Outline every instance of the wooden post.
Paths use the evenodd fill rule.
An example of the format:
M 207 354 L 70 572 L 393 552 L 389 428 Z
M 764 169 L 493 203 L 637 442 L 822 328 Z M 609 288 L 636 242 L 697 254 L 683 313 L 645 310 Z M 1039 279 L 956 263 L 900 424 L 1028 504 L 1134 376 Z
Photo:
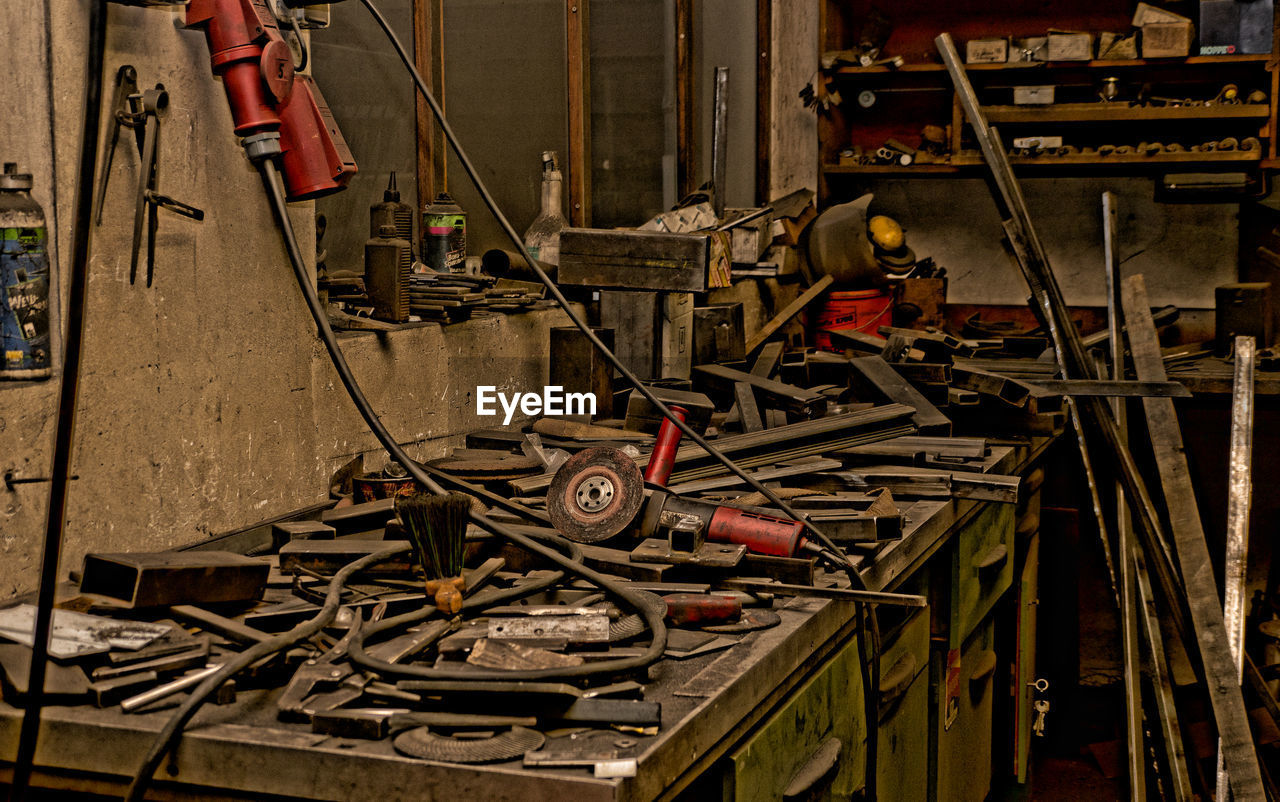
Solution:
M 443 134 L 421 94 L 415 91 L 415 103 L 417 127 L 417 162 L 416 167 L 419 207 L 429 205 L 437 193 L 447 191 L 447 152 Z M 413 25 L 415 66 L 439 101 L 441 108 L 445 107 L 443 72 L 442 0 L 413 0 Z
M 569 221 L 575 227 L 589 227 L 591 202 L 590 143 L 589 15 L 590 0 L 567 0 L 566 7 L 569 153 L 567 166 L 569 197 Z

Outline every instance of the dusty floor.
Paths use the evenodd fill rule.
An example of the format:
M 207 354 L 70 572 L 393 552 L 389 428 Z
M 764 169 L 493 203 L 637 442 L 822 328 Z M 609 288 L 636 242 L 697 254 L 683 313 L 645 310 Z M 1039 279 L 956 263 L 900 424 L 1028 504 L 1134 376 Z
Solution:
M 1102 775 L 1095 761 L 1090 757 L 1073 758 L 1044 757 L 1035 759 L 1032 768 L 1033 775 L 1029 793 L 1023 798 L 1037 802 L 1069 802 L 1122 800 L 1126 797 L 1121 781 L 1108 779 Z

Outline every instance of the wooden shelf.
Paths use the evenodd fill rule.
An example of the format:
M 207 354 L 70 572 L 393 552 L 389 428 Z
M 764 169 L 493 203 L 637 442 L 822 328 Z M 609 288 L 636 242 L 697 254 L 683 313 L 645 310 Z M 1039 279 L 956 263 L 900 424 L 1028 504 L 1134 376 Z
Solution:
M 1052 104 L 1041 106 L 985 106 L 983 109 L 989 123 L 1128 122 L 1189 120 L 1268 119 L 1271 109 L 1265 104 L 1218 104 L 1210 106 L 1180 106 L 1176 107 L 1132 106 L 1124 102 L 1105 103 L 1101 102 Z
M 992 71 L 1064 70 L 1081 69 L 1101 70 L 1135 68 L 1151 66 L 1160 67 L 1176 66 L 1265 64 L 1271 59 L 1271 54 L 1220 56 L 1190 56 L 1185 58 L 1040 62 L 1018 62 L 966 65 L 966 70 L 979 72 Z M 946 73 L 946 67 L 940 63 L 906 64 L 896 70 L 885 66 L 864 67 L 851 65 L 832 68 L 826 72 L 835 75 L 868 75 L 892 73 Z
M 1263 154 L 1261 150 L 1248 151 L 1163 153 L 1145 156 L 1135 154 L 1103 157 L 1086 154 L 1067 156 L 1020 157 L 1010 156 L 1010 163 L 1017 167 L 1032 167 L 1049 169 L 1091 167 L 1097 168 L 1172 165 L 1184 166 L 1234 164 L 1254 166 L 1261 162 Z M 984 162 L 979 155 L 960 154 L 947 163 L 914 164 L 909 166 L 893 165 L 851 165 L 825 164 L 822 171 L 828 175 L 887 175 L 910 176 L 948 175 L 983 166 Z

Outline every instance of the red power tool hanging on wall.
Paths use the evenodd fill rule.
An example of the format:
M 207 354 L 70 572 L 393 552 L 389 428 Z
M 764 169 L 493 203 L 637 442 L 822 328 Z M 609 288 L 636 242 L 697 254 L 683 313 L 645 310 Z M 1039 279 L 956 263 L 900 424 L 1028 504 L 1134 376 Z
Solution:
M 279 31 L 266 0 L 192 0 L 187 7 L 187 27 L 203 28 L 209 45 L 213 72 L 223 78 L 237 135 L 241 136 L 247 153 L 252 161 L 279 155 L 288 201 L 299 201 L 318 197 L 343 189 L 358 169 L 335 120 L 310 76 L 295 74 L 292 52 Z

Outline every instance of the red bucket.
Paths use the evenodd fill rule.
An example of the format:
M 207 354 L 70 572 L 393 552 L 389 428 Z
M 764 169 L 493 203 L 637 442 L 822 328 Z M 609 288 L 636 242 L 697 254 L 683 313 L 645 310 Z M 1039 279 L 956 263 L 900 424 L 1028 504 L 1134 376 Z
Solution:
M 869 289 L 852 291 L 834 291 L 829 293 L 824 304 L 816 314 L 814 339 L 815 345 L 820 349 L 840 352 L 842 348 L 834 347 L 829 336 L 823 329 L 860 331 L 878 337 L 877 330 L 879 326 L 892 324 L 893 296 L 891 290 Z

